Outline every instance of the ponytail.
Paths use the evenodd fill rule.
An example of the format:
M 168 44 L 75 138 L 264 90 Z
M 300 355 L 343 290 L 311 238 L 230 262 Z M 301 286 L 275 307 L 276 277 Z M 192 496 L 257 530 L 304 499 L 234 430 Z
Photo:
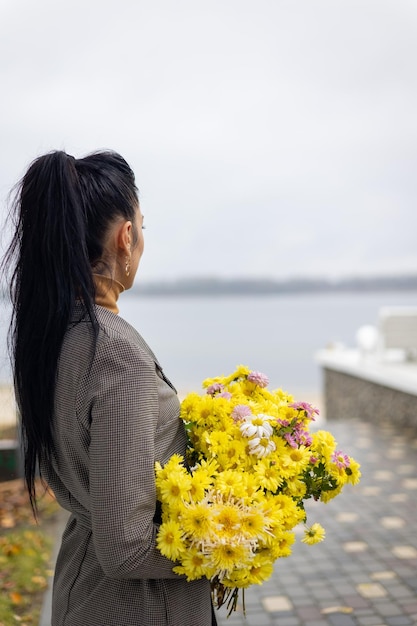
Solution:
M 123 158 L 114 153 L 99 153 L 77 160 L 60 150 L 43 156 L 34 161 L 16 188 L 12 209 L 17 217 L 14 236 L 2 263 L 3 269 L 11 273 L 10 292 L 13 308 L 9 337 L 17 404 L 19 410 L 24 462 L 24 475 L 33 511 L 37 515 L 35 478 L 42 462 L 50 463 L 53 456 L 53 432 L 54 394 L 58 361 L 64 336 L 71 319 L 75 301 L 81 302 L 97 337 L 98 327 L 94 306 L 94 285 L 92 277 L 92 266 L 100 261 L 103 251 L 104 234 L 110 222 L 118 214 L 133 219 L 137 198 L 133 174 Z

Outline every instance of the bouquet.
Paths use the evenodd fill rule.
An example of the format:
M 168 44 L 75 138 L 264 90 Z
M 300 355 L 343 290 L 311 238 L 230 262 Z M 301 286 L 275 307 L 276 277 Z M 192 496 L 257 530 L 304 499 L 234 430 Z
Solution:
M 295 540 L 294 527 L 302 522 L 306 523 L 305 501 L 310 498 L 327 502 L 339 494 L 346 483 L 357 484 L 360 478 L 359 463 L 337 448 L 334 437 L 326 431 L 309 432 L 309 425 L 319 411 L 306 402 L 296 402 L 283 390 L 268 391 L 268 376 L 240 365 L 230 376 L 204 380 L 205 395 L 191 393 L 182 402 L 181 413 L 188 435 L 187 458 L 173 455 L 164 467 L 156 463 L 156 482 L 158 498 L 162 504 L 162 521 L 157 538 L 157 545 L 161 553 L 178 564 L 173 568 L 176 573 L 185 575 L 189 581 L 204 577 L 210 579 L 214 606 L 219 607 L 228 602 L 229 614 L 236 608 L 240 590 L 254 584 L 260 584 L 272 575 L 274 561 L 291 554 L 291 547 Z M 322 541 L 326 531 L 316 523 L 305 529 L 303 543 L 312 544 Z

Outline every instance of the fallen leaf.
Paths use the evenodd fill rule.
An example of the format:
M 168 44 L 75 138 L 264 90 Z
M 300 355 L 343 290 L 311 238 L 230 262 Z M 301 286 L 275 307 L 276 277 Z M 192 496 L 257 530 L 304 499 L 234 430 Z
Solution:
M 0 521 L 0 526 L 3 528 L 11 528 L 15 527 L 16 523 L 16 522 L 15 518 L 11 515 L 5 514 Z
M 354 612 L 352 607 L 342 606 L 335 606 L 333 607 L 328 607 L 321 610 L 322 615 L 323 614 L 340 613 L 346 614 Z
M 20 553 L 22 549 L 21 545 L 15 544 L 7 544 L 3 547 L 3 551 L 6 556 L 11 556 L 16 555 Z
M 9 595 L 10 598 L 13 604 L 21 604 L 23 601 L 23 597 L 20 593 L 16 592 L 11 592 Z

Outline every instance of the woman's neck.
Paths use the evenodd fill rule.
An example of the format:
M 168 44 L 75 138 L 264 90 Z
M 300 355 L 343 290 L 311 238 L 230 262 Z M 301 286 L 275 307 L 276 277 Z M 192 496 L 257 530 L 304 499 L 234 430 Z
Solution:
M 125 289 L 124 285 L 115 279 L 105 275 L 94 273 L 92 273 L 96 291 L 95 296 L 95 303 L 107 309 L 116 314 L 119 313 L 117 302 L 119 296 Z

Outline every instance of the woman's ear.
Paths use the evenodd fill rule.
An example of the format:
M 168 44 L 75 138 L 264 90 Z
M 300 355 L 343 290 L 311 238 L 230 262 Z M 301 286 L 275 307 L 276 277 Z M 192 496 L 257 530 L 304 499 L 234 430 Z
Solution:
M 131 253 L 132 240 L 133 236 L 132 231 L 132 221 L 124 221 L 121 225 L 118 231 L 117 236 L 117 244 L 119 252 L 129 256 Z

